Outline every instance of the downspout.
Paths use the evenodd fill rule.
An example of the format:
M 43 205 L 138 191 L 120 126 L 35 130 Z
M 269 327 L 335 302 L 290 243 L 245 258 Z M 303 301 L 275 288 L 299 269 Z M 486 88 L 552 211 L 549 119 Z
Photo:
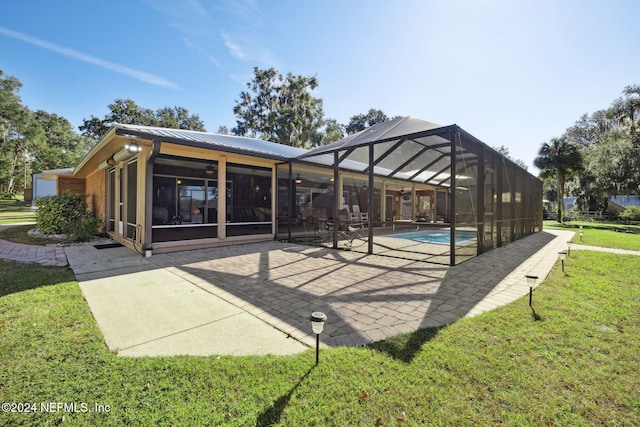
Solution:
M 151 152 L 147 160 L 145 183 L 145 225 L 144 242 L 142 242 L 142 250 L 145 257 L 151 256 L 152 252 L 152 226 L 153 192 L 153 168 L 154 162 L 160 152 L 161 142 L 158 140 L 153 140 Z

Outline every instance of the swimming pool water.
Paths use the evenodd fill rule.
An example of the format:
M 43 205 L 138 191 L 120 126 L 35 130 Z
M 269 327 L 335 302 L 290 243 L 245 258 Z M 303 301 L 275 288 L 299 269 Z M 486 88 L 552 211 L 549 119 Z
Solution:
M 389 236 L 399 238 L 415 241 L 427 243 L 446 244 L 450 243 L 450 230 L 419 230 L 419 231 L 400 233 Z M 456 244 L 463 243 L 476 237 L 476 232 L 472 231 L 456 231 Z

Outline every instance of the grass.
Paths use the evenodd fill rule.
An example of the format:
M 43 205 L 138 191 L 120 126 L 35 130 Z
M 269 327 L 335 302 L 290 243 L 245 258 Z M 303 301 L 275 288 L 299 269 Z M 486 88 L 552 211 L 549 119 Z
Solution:
M 60 243 L 60 240 L 40 237 L 34 237 L 27 235 L 28 231 L 34 228 L 35 224 L 35 211 L 31 211 L 31 202 L 26 202 L 19 199 L 11 200 L 0 200 L 0 225 L 20 224 L 25 223 L 25 225 L 18 225 L 10 227 L 0 231 L 0 239 L 6 240 L 14 242 L 35 245 L 45 245 L 53 243 Z
M 447 327 L 406 334 L 362 348 L 335 348 L 322 351 L 320 366 L 314 367 L 314 350 L 290 357 L 165 357 L 123 358 L 110 353 L 69 269 L 0 262 L 0 365 L 0 395 L 2 402 L 34 402 L 61 402 L 108 406 L 109 412 L 0 413 L 0 425 L 148 425 L 315 426 L 532 425 L 537 426 L 640 425 L 640 310 L 640 287 L 637 280 L 638 257 L 581 251 L 572 254 L 565 262 L 565 273 L 556 265 L 543 285 L 534 292 L 535 319 L 526 298 L 471 319 L 463 319 Z
M 576 243 L 593 246 L 640 251 L 640 226 L 626 225 L 628 226 L 620 226 L 619 224 L 586 222 L 569 222 L 560 224 L 556 221 L 545 221 L 544 226 L 545 229 L 558 229 L 571 230 L 576 232 L 572 241 Z M 580 239 L 579 228 L 582 224 L 583 231 L 582 242 Z
M 31 222 L 35 222 L 35 212 L 31 210 L 31 202 L 27 202 L 17 199 L 11 200 L 0 200 L 0 225 Z
M 37 245 L 42 246 L 53 243 L 61 243 L 63 240 L 42 237 L 30 236 L 27 233 L 34 228 L 33 224 L 29 225 L 19 225 L 10 227 L 0 231 L 0 238 L 9 241 L 26 244 Z

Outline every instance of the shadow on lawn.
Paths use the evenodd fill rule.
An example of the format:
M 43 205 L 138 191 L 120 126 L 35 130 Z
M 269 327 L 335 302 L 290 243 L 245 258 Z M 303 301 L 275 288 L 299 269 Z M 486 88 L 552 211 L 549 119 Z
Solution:
M 258 416 L 256 423 L 256 427 L 265 427 L 274 425 L 280 422 L 280 419 L 285 408 L 287 407 L 292 396 L 295 391 L 300 385 L 309 375 L 315 367 L 314 365 L 307 371 L 305 375 L 301 377 L 299 381 L 292 387 L 288 393 L 283 395 L 279 398 L 268 408 Z
M 441 330 L 447 326 L 436 327 L 420 329 L 412 333 L 398 335 L 385 340 L 369 344 L 368 347 L 378 351 L 386 353 L 395 359 L 407 363 L 411 362 L 424 344 L 437 336 Z
M 532 312 L 532 316 L 535 321 L 542 321 L 544 320 L 543 317 L 538 314 L 533 306 L 534 305 L 530 305 L 530 306 Z
M 68 267 L 62 267 L 42 266 L 31 264 L 27 264 L 4 260 L 0 260 L 0 297 L 6 296 L 11 294 L 42 287 L 76 280 L 73 271 Z

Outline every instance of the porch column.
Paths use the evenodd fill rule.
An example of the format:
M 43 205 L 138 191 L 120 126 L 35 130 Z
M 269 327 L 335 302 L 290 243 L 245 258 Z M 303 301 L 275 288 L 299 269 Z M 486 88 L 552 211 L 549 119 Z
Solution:
M 484 253 L 485 231 L 484 232 L 485 224 L 485 154 L 484 147 L 480 147 L 478 157 L 477 178 L 476 182 L 477 188 L 477 203 L 476 201 L 477 208 L 476 217 L 477 239 L 477 255 Z
M 217 231 L 218 239 L 222 240 L 226 238 L 226 212 L 227 208 L 226 204 L 227 200 L 226 195 L 226 156 L 220 156 L 218 163 L 218 174 L 217 178 L 218 182 L 218 215 L 217 219 L 218 223 L 217 226 L 218 230 Z
M 455 266 L 455 257 L 456 213 L 456 140 L 457 132 L 454 126 L 450 131 L 450 145 L 451 149 L 450 158 L 450 200 L 449 205 L 450 239 L 450 266 Z
M 369 191 L 368 224 L 367 223 L 368 231 L 368 254 L 373 254 L 373 238 L 374 234 L 373 230 L 374 200 L 375 191 L 374 190 L 374 144 L 369 142 L 368 171 L 368 181 Z

